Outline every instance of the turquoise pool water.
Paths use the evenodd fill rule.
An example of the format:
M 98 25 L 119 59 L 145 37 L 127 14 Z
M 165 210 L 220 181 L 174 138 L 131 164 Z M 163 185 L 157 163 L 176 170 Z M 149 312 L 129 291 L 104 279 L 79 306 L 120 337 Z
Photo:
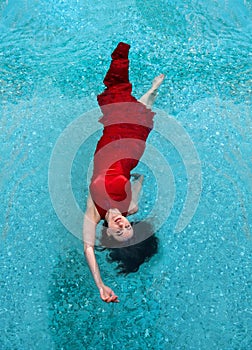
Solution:
M 142 0 L 108 1 L 54 1 L 50 0 L 32 1 L 0 1 L 1 91 L 1 208 L 0 215 L 1 231 L 0 348 L 5 350 L 14 349 L 186 349 L 249 350 L 252 345 L 251 273 L 252 191 L 252 165 L 251 152 L 252 132 L 251 109 L 251 28 L 252 4 L 250 0 L 183 1 L 155 0 L 148 2 Z M 84 259 L 81 242 L 64 227 L 54 211 L 48 189 L 48 168 L 54 146 L 65 128 L 74 120 L 97 107 L 96 94 L 102 91 L 102 78 L 108 67 L 110 52 L 120 40 L 131 43 L 131 68 L 130 75 L 135 96 L 145 92 L 154 76 L 162 72 L 167 75 L 155 106 L 173 117 L 188 133 L 199 155 L 202 171 L 202 192 L 195 216 L 181 233 L 173 233 L 186 197 L 187 175 L 183 160 L 176 147 L 154 131 L 147 142 L 161 152 L 170 166 L 176 183 L 176 195 L 170 215 L 157 234 L 160 240 L 159 253 L 141 268 L 138 273 L 123 277 L 116 276 L 114 267 L 107 263 L 104 251 L 97 254 L 104 280 L 118 293 L 121 303 L 114 305 L 108 305 L 100 301 Z M 100 130 L 89 138 L 76 154 L 72 169 L 72 188 L 80 207 L 84 210 L 87 191 L 86 173 Z M 143 163 L 138 168 L 147 174 L 140 206 L 144 214 L 153 204 L 153 177 Z M 86 126 L 90 124 L 90 117 L 86 117 Z

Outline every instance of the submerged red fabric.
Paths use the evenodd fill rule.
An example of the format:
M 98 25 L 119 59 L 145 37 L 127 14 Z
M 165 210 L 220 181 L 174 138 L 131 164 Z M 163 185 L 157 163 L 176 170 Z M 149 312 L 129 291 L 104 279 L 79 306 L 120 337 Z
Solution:
M 129 73 L 128 75 L 129 64 L 128 55 L 130 47 L 128 44 L 120 42 L 114 51 L 111 56 L 112 60 L 110 67 L 104 79 L 104 83 L 106 88 L 102 94 L 96 96 L 103 115 L 99 121 L 104 125 L 103 135 L 98 142 L 94 156 L 94 168 L 90 186 L 90 191 L 92 198 L 101 217 L 104 218 L 108 209 L 113 208 L 117 208 L 126 216 L 131 200 L 130 171 L 137 165 L 145 149 L 145 142 L 153 126 L 153 119 L 154 113 L 139 102 L 131 95 L 132 90 L 132 86 L 129 81 Z

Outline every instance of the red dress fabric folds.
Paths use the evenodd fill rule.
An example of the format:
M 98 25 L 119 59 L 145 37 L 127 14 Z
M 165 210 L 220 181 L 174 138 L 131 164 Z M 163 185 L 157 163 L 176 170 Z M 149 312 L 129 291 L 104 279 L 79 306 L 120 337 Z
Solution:
M 108 209 L 113 208 L 119 209 L 123 215 L 127 215 L 132 196 L 131 192 L 130 177 L 131 170 L 136 167 L 145 149 L 145 142 L 153 126 L 153 119 L 154 113 L 139 102 L 131 94 L 132 90 L 132 86 L 129 81 L 129 73 L 128 75 L 129 64 L 128 55 L 130 47 L 127 43 L 119 43 L 117 47 L 111 55 L 112 61 L 109 69 L 104 79 L 104 83 L 106 87 L 103 93 L 97 96 L 98 103 L 103 114 L 99 121 L 104 125 L 103 134 L 97 144 L 94 156 L 94 168 L 90 186 L 90 191 L 92 198 L 101 217 L 103 220 Z

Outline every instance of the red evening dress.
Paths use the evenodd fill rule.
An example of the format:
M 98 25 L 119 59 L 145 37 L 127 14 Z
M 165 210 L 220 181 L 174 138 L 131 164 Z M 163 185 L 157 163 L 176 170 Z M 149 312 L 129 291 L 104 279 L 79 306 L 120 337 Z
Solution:
M 132 90 L 132 86 L 129 81 L 129 73 L 128 75 L 129 63 L 128 56 L 130 45 L 120 42 L 112 54 L 112 61 L 109 69 L 104 79 L 104 83 L 106 87 L 103 93 L 97 96 L 98 103 L 102 111 L 103 115 L 99 121 L 104 125 L 103 134 L 97 144 L 94 156 L 94 167 L 93 174 L 90 185 L 90 194 L 100 215 L 101 219 L 104 219 L 107 211 L 112 208 L 118 208 L 123 215 L 127 215 L 132 196 L 131 192 L 130 175 L 131 170 L 136 167 L 145 149 L 145 142 L 153 126 L 153 112 L 131 95 Z

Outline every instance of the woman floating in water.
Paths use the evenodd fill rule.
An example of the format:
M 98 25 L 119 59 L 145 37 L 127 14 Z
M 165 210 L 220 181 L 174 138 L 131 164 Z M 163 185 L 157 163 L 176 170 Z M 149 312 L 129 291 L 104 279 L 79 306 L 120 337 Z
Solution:
M 157 238 L 149 232 L 149 225 L 145 223 L 131 224 L 125 216 L 138 212 L 138 196 L 140 192 L 144 176 L 136 174 L 131 174 L 131 170 L 135 168 L 144 152 L 146 140 L 153 126 L 154 113 L 150 110 L 157 94 L 157 90 L 164 78 L 163 73 L 155 78 L 150 89 L 138 100 L 131 95 L 132 87 L 129 81 L 128 71 L 129 67 L 128 53 L 130 48 L 128 44 L 120 42 L 112 54 L 112 62 L 104 80 L 106 90 L 97 97 L 103 116 L 100 121 L 104 126 L 103 134 L 97 145 L 94 156 L 94 167 L 83 225 L 84 252 L 94 280 L 100 292 L 101 299 L 106 302 L 118 302 L 118 298 L 111 289 L 103 283 L 94 251 L 96 232 L 96 226 L 101 220 L 105 220 L 106 225 L 101 240 L 101 244 L 110 249 L 110 261 L 117 261 L 122 274 L 138 271 L 139 265 L 151 257 L 157 250 Z M 129 182 L 131 177 L 134 179 L 133 183 Z M 134 241 L 135 237 L 139 238 Z

